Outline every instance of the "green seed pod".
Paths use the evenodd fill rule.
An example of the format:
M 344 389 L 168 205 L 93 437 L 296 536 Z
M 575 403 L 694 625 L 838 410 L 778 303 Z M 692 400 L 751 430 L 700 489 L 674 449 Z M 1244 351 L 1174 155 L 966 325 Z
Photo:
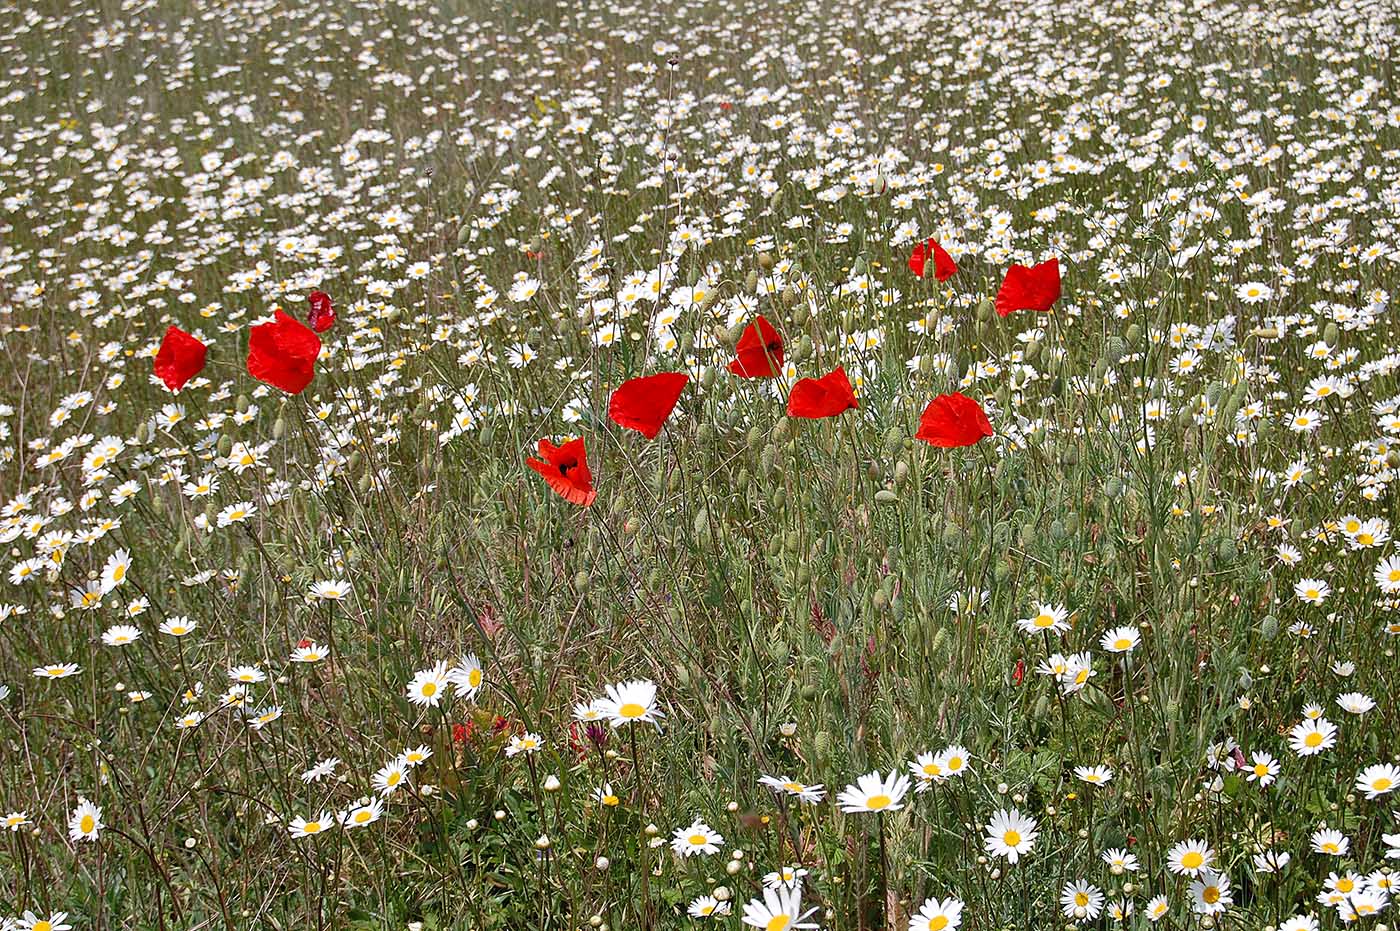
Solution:
M 1238 559 L 1239 553 L 1236 542 L 1233 537 L 1225 536 L 1220 540 L 1216 550 L 1216 554 L 1220 561 L 1226 564 L 1232 564 Z
M 1024 359 L 1029 363 L 1033 363 L 1040 355 L 1043 347 L 1042 342 L 1038 339 L 1032 339 L 1026 346 L 1023 353 Z
M 792 419 L 786 416 L 782 416 L 774 425 L 770 434 L 772 441 L 776 443 L 782 443 L 788 438 L 792 430 L 793 424 Z
M 347 459 L 346 465 L 347 471 L 354 473 L 359 473 L 363 458 L 359 450 L 354 450 Z
M 464 246 L 470 241 L 472 233 L 472 222 L 469 220 L 461 224 L 457 233 L 456 241 L 458 246 Z
M 230 455 L 233 443 L 231 435 L 225 434 L 221 436 L 217 446 L 217 451 L 220 457 L 226 458 Z
M 864 275 L 867 271 L 868 265 L 863 257 L 857 257 L 851 268 L 851 273 L 852 277 Z
M 717 376 L 715 367 L 706 367 L 703 371 L 700 379 L 702 387 L 708 390 L 714 387 Z
M 138 444 L 143 445 L 149 442 L 151 434 L 151 423 L 148 421 L 143 421 L 138 427 L 136 433 L 136 440 Z
M 1325 326 L 1323 332 L 1323 339 L 1330 347 L 1336 347 L 1340 341 L 1340 330 L 1335 322 L 1329 321 Z
M 155 515 L 160 516 L 164 514 L 165 510 L 165 505 L 163 496 L 157 493 L 152 495 L 150 503 L 151 509 Z M 292 500 L 300 500 L 295 498 Z
M 575 588 L 579 593 L 587 592 L 589 585 L 590 577 L 588 572 L 581 570 L 575 574 L 573 582 Z
M 908 463 L 902 460 L 897 462 L 894 471 L 894 481 L 896 488 L 902 487 L 908 479 L 909 469 Z
M 942 656 L 948 644 L 949 637 L 947 628 L 941 626 L 937 629 L 929 648 L 929 652 L 932 656 L 937 657 Z
M 759 283 L 759 274 L 757 270 L 750 270 L 747 275 L 745 281 L 745 290 L 749 292 L 757 292 Z
M 1142 346 L 1143 342 L 1143 329 L 1139 324 L 1133 323 L 1126 329 L 1126 339 L 1127 345 L 1135 351 L 1139 350 Z
M 683 687 L 689 687 L 692 680 L 690 669 L 683 663 L 677 663 L 674 667 L 674 674 L 676 682 Z
M 784 545 L 787 551 L 794 554 L 799 551 L 801 541 L 800 534 L 796 531 L 789 531 L 784 538 Z
M 1122 479 L 1116 476 L 1112 476 L 1105 481 L 1104 488 L 1104 492 L 1107 497 L 1111 499 L 1116 499 L 1122 496 L 1125 489 L 1125 485 Z
M 793 357 L 795 362 L 800 362 L 810 358 L 814 350 L 813 341 L 809 335 L 804 334 L 799 340 Z
M 241 394 L 236 398 L 235 405 L 236 410 L 241 413 L 246 412 L 251 405 L 251 402 L 247 395 Z
M 993 300 L 989 297 L 985 297 L 976 305 L 975 315 L 976 319 L 989 323 L 995 319 L 995 314 Z
M 1005 559 L 1001 559 L 996 564 L 994 568 L 994 580 L 999 584 L 1003 584 L 1009 581 L 1013 572 L 1013 567 Z
M 814 749 L 818 757 L 825 758 L 830 754 L 832 747 L 832 737 L 830 733 L 824 730 L 818 732 L 815 736 L 813 742 Z
M 1279 620 L 1274 615 L 1270 614 L 1264 617 L 1261 624 L 1261 634 L 1266 641 L 1272 641 L 1277 635 L 1279 631 Z
M 1036 702 L 1033 713 L 1033 717 L 1038 720 L 1042 720 L 1047 717 L 1049 711 L 1050 703 L 1048 695 L 1041 695 Z
M 899 500 L 898 495 L 893 491 L 886 489 L 881 489 L 875 493 L 874 500 L 880 504 L 896 504 Z
M 769 475 L 773 473 L 778 457 L 778 450 L 776 446 L 770 444 L 763 447 L 760 457 L 760 474 Z
M 371 488 L 372 483 L 370 474 L 367 472 L 361 475 L 357 483 L 357 489 L 362 496 L 367 495 Z
M 1127 351 L 1127 342 L 1120 337 L 1116 336 L 1110 336 L 1107 340 L 1105 344 L 1104 358 L 1109 366 L 1117 366 Z
M 810 318 L 810 313 L 807 304 L 797 304 L 792 313 L 792 319 L 795 324 L 800 327 L 806 325 Z

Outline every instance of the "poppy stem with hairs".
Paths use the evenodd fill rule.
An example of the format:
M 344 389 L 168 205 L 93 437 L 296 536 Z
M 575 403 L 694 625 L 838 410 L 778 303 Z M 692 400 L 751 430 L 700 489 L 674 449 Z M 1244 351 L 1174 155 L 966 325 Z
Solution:
M 640 915 L 642 931 L 649 931 L 651 923 L 651 913 L 649 891 L 650 866 L 649 861 L 649 847 L 644 828 L 639 840 L 641 882 Z M 634 798 L 639 823 L 645 822 L 642 801 L 643 801 L 644 783 L 640 765 L 635 723 L 628 726 L 635 787 Z

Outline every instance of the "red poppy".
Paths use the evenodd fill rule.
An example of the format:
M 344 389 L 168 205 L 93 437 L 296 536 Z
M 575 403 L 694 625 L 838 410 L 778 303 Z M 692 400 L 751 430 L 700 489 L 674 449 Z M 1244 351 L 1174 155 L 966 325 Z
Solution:
M 1049 311 L 1061 295 L 1061 280 L 1058 259 L 1052 258 L 1045 262 L 1029 267 L 1013 264 L 1008 270 L 996 298 L 995 307 L 998 314 L 1003 317 L 1020 310 Z
M 178 391 L 205 366 L 207 346 L 197 338 L 175 326 L 171 325 L 167 330 L 154 360 L 154 372 L 171 391 Z
M 528 459 L 526 464 L 541 475 L 555 492 L 572 503 L 586 507 L 592 504 L 596 497 L 588 464 L 583 438 L 576 438 L 556 448 L 548 439 L 540 439 L 537 450 L 544 461 L 532 458 Z
M 836 416 L 848 409 L 859 408 L 850 382 L 843 367 L 839 367 L 819 379 L 800 379 L 793 387 L 788 399 L 787 411 L 790 416 L 809 419 L 816 419 Z
M 781 335 L 764 317 L 760 316 L 745 328 L 736 347 L 736 359 L 729 364 L 729 370 L 736 375 L 746 378 L 773 377 L 779 375 L 784 358 L 784 343 Z
M 318 334 L 324 332 L 333 326 L 336 320 L 336 316 L 333 304 L 329 295 L 323 291 L 313 290 L 308 297 L 309 308 L 307 324 Z
M 638 431 L 649 439 L 654 439 L 673 410 L 689 379 L 686 373 L 660 373 L 654 375 L 634 378 L 625 382 L 612 394 L 609 404 L 609 417 L 622 427 Z
M 934 276 L 938 282 L 944 282 L 959 270 L 956 263 L 946 250 L 934 238 L 929 238 L 925 243 L 916 244 L 908 261 L 909 269 L 918 277 L 924 277 L 927 260 L 931 255 L 934 260 Z
M 247 369 L 253 377 L 291 394 L 301 393 L 314 377 L 314 366 L 321 348 L 321 341 L 315 333 L 279 309 L 276 313 L 274 321 L 253 327 L 250 334 Z
M 959 393 L 939 395 L 924 410 L 916 437 L 935 446 L 946 448 L 973 446 L 983 438 L 995 435 L 988 419 L 979 404 L 974 400 Z

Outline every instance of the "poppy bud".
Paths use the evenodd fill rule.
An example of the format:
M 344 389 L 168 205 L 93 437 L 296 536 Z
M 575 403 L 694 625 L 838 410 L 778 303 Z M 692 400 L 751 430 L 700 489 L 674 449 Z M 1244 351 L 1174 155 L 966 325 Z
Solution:
M 1114 366 L 1118 364 L 1126 353 L 1128 347 L 1122 338 L 1115 336 L 1110 336 L 1105 344 L 1104 358 L 1109 366 Z
M 575 576 L 573 582 L 575 589 L 581 593 L 587 592 L 590 580 L 589 574 L 585 571 L 580 570 Z
M 349 472 L 359 472 L 363 457 L 359 451 L 355 449 L 347 459 L 346 467 Z
M 984 297 L 976 306 L 975 314 L 976 318 L 984 322 L 991 322 L 994 318 L 994 306 L 993 302 L 990 298 Z
M 792 422 L 791 418 L 785 416 L 780 418 L 775 424 L 771 432 L 771 438 L 773 442 L 780 443 L 784 441 L 788 436 L 791 428 Z
M 144 445 L 149 441 L 151 434 L 151 426 L 149 421 L 143 421 L 138 427 L 136 433 L 136 440 L 139 445 Z
M 1258 327 L 1251 331 L 1251 335 L 1258 339 L 1267 340 L 1274 340 L 1279 338 L 1281 334 L 1277 327 Z
M 217 452 L 221 457 L 226 458 L 230 455 L 232 448 L 232 436 L 225 434 L 221 436 L 217 446 Z
M 286 430 L 286 420 L 282 417 L 278 417 L 274 423 L 272 433 L 274 440 L 281 440 L 285 434 Z
M 902 460 L 897 462 L 894 471 L 894 481 L 896 488 L 902 487 L 907 480 L 909 469 L 908 463 Z
M 884 504 L 893 504 L 899 501 L 898 495 L 893 491 L 886 489 L 882 489 L 876 492 L 874 499 L 877 503 Z
M 798 362 L 808 359 L 812 356 L 814 349 L 813 342 L 810 336 L 804 334 L 799 341 L 793 357 L 793 361 Z
M 1127 328 L 1126 335 L 1126 341 L 1129 347 L 1135 350 L 1139 349 L 1142 345 L 1143 335 L 1142 327 L 1138 324 L 1134 323 Z
M 1400 468 L 1400 451 L 1392 450 L 1386 454 L 1385 461 L 1387 466 L 1392 469 Z
M 790 284 L 782 293 L 781 297 L 785 306 L 792 307 L 797 304 L 799 297 L 799 293 L 795 287 Z
M 1035 719 L 1043 719 L 1047 716 L 1049 708 L 1049 699 L 1048 695 L 1041 695 L 1034 706 L 1033 715 Z
M 1266 641 L 1271 641 L 1277 636 L 1279 629 L 1279 621 L 1274 615 L 1270 614 L 1264 617 L 1261 624 L 1261 633 Z
M 150 504 L 152 512 L 158 516 L 162 515 L 165 509 L 164 500 L 160 494 L 153 494 L 151 498 Z
M 771 253 L 765 251 L 759 254 L 757 258 L 757 262 L 760 268 L 766 271 L 772 269 L 776 263 Z
M 370 474 L 367 472 L 361 475 L 357 483 L 357 489 L 361 496 L 367 495 L 370 490 L 372 478 Z
M 814 737 L 813 743 L 815 751 L 819 757 L 826 757 L 830 753 L 832 745 L 832 738 L 830 733 L 826 731 L 819 731 Z
M 1336 323 L 1329 321 L 1325 326 L 1323 332 L 1323 340 L 1330 346 L 1334 347 L 1340 342 L 1340 331 Z
M 757 454 L 763 445 L 764 436 L 760 427 L 756 426 L 750 428 L 746 436 L 746 445 L 750 454 Z
M 777 446 L 770 444 L 763 447 L 760 456 L 760 473 L 764 475 L 771 475 L 774 470 L 778 454 Z
M 759 273 L 755 270 L 750 270 L 747 275 L 745 281 L 745 290 L 749 292 L 757 292 L 759 281 Z
M 457 245 L 462 246 L 466 245 L 471 239 L 473 223 L 469 220 L 461 224 L 459 228 L 456 239 Z

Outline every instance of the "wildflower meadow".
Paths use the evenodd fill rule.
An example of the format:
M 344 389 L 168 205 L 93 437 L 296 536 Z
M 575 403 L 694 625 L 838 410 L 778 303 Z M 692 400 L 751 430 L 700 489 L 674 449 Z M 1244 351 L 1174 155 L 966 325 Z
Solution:
M 619 0 L 19 0 L 0 14 L 0 931 L 481 931 L 1209 929 L 1389 931 L 1400 867 L 1400 547 L 1395 540 L 1400 459 L 1400 8 L 1390 1 L 1056 0 L 981 3 Z

